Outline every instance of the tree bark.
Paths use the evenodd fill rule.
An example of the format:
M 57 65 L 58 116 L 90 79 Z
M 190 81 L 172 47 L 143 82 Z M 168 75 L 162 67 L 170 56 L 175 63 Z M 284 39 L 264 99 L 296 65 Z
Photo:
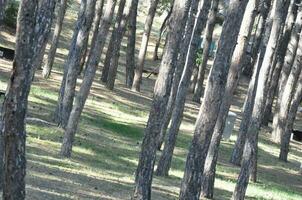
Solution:
M 64 136 L 63 141 L 61 148 L 61 155 L 65 157 L 70 157 L 71 155 L 72 147 L 79 120 L 81 114 L 83 109 L 91 87 L 96 71 L 98 64 L 100 60 L 100 56 L 103 50 L 112 19 L 113 17 L 115 5 L 117 0 L 107 0 L 105 11 L 101 19 L 100 25 L 99 29 L 95 30 L 93 37 L 96 38 L 96 42 L 92 44 L 91 50 L 88 59 L 86 66 L 86 70 L 84 76 L 80 89 L 75 99 L 75 103 L 72 109 L 72 111 L 68 121 Z
M 151 3 L 145 23 L 144 31 L 143 35 L 140 49 L 138 57 L 137 66 L 136 64 L 135 74 L 132 87 L 132 90 L 139 92 L 140 91 L 140 87 L 142 80 L 142 74 L 144 66 L 146 54 L 147 52 L 148 43 L 150 35 L 154 17 L 156 13 L 156 8 L 159 1 L 160 0 L 152 0 Z
M 200 103 L 200 99 L 202 95 L 203 90 L 203 85 L 205 73 L 209 56 L 210 49 L 212 41 L 213 33 L 215 26 L 216 17 L 218 10 L 219 0 L 214 0 L 212 4 L 210 13 L 209 14 L 209 18 L 206 27 L 204 37 L 203 49 L 202 62 L 199 66 L 198 69 L 198 74 L 197 79 L 196 86 L 193 92 L 194 92 L 193 99 L 194 102 Z
M 273 127 L 276 127 L 278 123 L 278 114 L 281 102 L 283 95 L 284 88 L 292 67 L 293 65 L 294 59 L 296 55 L 299 39 L 299 35 L 301 31 L 302 26 L 302 14 L 301 9 L 299 9 L 293 30 L 291 34 L 291 38 L 288 46 L 284 60 L 284 62 L 281 73 L 279 82 L 278 91 L 278 95 L 276 104 L 275 108 L 275 112 L 273 122 Z
M 278 114 L 278 122 L 276 127 L 273 127 L 273 133 L 272 135 L 274 142 L 279 143 L 281 142 L 281 139 L 284 134 L 285 127 L 287 122 L 290 105 L 295 92 L 296 87 L 299 76 L 300 73 L 302 69 L 302 65 L 300 64 L 302 61 L 302 37 L 300 37 L 296 56 L 293 66 L 285 86 L 284 88 L 283 95 L 280 106 Z
M 263 118 L 263 112 L 265 105 L 265 98 L 267 94 L 267 83 L 274 53 L 278 40 L 279 35 L 281 30 L 282 20 L 282 15 L 284 12 L 284 6 L 287 0 L 281 1 L 274 1 L 274 5 L 273 10 L 274 15 L 272 28 L 268 43 L 260 71 L 256 94 L 254 107 L 252 113 L 250 124 L 248 128 L 243 158 L 242 166 L 232 198 L 238 200 L 244 199 L 249 179 L 250 173 L 254 167 L 253 171 L 256 172 L 254 163 L 256 163 L 257 157 L 257 145 L 258 135 L 261 125 Z
M 158 51 L 158 50 L 160 46 L 162 37 L 166 29 L 167 24 L 172 12 L 173 6 L 172 8 L 173 3 L 172 1 L 171 5 L 172 4 L 160 28 L 159 34 L 155 44 L 155 48 L 153 54 L 153 59 L 154 61 L 159 60 Z
M 50 26 L 47 26 L 52 20 L 55 5 L 55 1 L 48 1 L 46 0 L 41 3 L 44 7 L 40 9 L 37 1 L 29 1 L 25 0 L 21 1 L 18 16 L 15 55 L 12 72 L 8 85 L 3 105 L 3 127 L 2 131 L 4 142 L 4 180 L 3 199 L 25 199 L 25 186 L 26 162 L 25 151 L 26 141 L 25 118 L 27 110 L 28 97 L 30 89 L 32 78 L 36 68 L 37 59 L 42 50 L 43 44 L 46 40 L 38 40 L 37 33 L 44 31 L 46 38 L 50 31 Z M 41 18 L 47 19 L 40 24 L 37 24 Z M 45 13 L 40 11 L 45 9 Z M 46 29 L 39 30 L 44 27 Z
M 147 200 L 151 199 L 151 187 L 157 146 L 158 138 L 169 96 L 172 84 L 172 79 L 178 54 L 180 42 L 184 31 L 189 9 L 191 4 L 191 0 L 175 0 L 170 23 L 171 30 L 169 30 L 167 42 L 158 77 L 155 84 L 153 100 L 146 129 L 145 128 L 144 138 L 142 143 L 138 166 L 136 171 L 135 186 L 132 198 L 134 200 Z
M 121 23 L 123 16 L 124 9 L 126 2 L 126 0 L 121 0 L 119 4 L 119 6 L 116 19 L 115 22 L 114 29 L 113 29 L 109 44 L 107 50 L 103 68 L 102 72 L 101 81 L 104 83 L 106 83 L 108 79 L 109 75 L 110 77 L 111 75 L 109 72 L 111 61 L 113 54 L 113 50 L 115 47 L 115 45 L 120 45 L 118 44 L 117 43 L 117 39 L 118 41 L 120 36 L 121 37 L 119 32 L 121 28 Z
M 242 113 L 243 115 L 241 122 L 239 131 L 235 145 L 231 157 L 230 162 L 235 165 L 240 166 L 246 138 L 247 131 L 252 113 L 256 92 L 259 76 L 260 68 L 262 64 L 271 29 L 272 25 L 272 19 L 273 17 L 271 13 L 267 23 L 266 21 L 267 15 L 268 17 L 268 12 L 271 6 L 271 0 L 265 0 L 263 5 L 260 11 L 260 19 L 257 30 L 255 43 L 255 47 L 252 53 L 252 60 L 253 60 L 251 64 L 254 65 L 254 72 L 251 80 L 249 86 Z M 260 53 L 257 52 L 260 47 Z M 261 47 L 259 46 L 261 42 Z
M 239 32 L 245 9 L 248 2 L 247 0 L 234 0 L 230 5 L 227 16 L 224 23 L 216 55 L 212 69 L 208 79 L 208 83 L 206 88 L 204 100 L 200 108 L 195 127 L 192 143 L 188 153 L 184 175 L 181 186 L 179 200 L 191 199 L 199 199 L 201 188 L 201 180 L 205 161 L 208 149 L 221 103 L 225 88 L 229 66 L 232 54 L 234 50 Z
M 214 131 L 209 148 L 205 164 L 202 181 L 202 196 L 208 198 L 213 198 L 213 194 L 215 177 L 216 167 L 219 147 L 229 110 L 232 103 L 233 95 L 238 84 L 241 73 L 245 63 L 247 49 L 256 16 L 258 11 L 259 0 L 250 0 L 245 11 L 244 17 L 242 22 L 236 47 L 233 54 L 230 69 L 228 75 L 227 81 L 226 88 L 215 126 Z
M 83 54 L 86 40 L 87 41 L 90 29 L 92 25 L 95 9 L 96 0 L 82 0 L 80 11 L 78 18 L 78 34 L 73 42 L 75 42 L 70 49 L 68 57 L 65 63 L 66 69 L 67 67 L 66 74 L 66 80 L 63 79 L 64 82 L 61 83 L 61 87 L 64 87 L 63 94 L 62 102 L 57 102 L 62 106 L 61 111 L 62 109 L 60 120 L 61 118 L 60 124 L 64 129 L 67 124 L 68 120 L 73 104 L 75 93 L 77 79 L 79 72 L 79 68 L 81 57 Z
M 284 62 L 284 56 L 285 58 L 287 48 L 289 43 L 292 30 L 297 14 L 298 5 L 297 7 L 298 0 L 291 0 L 289 8 L 287 17 L 285 22 L 285 26 L 282 34 L 279 39 L 280 42 L 276 51 L 276 55 L 275 57 L 276 61 L 274 63 L 275 67 L 274 68 L 269 86 L 268 94 L 264 113 L 263 124 L 267 126 L 271 118 L 274 99 L 278 84 L 281 70 Z
M 299 105 L 302 99 L 302 74 L 301 71 L 299 77 L 298 81 L 297 86 L 295 89 L 295 93 L 292 99 L 287 118 L 286 123 L 285 129 L 283 131 L 281 137 L 281 142 L 280 149 L 279 160 L 286 162 L 287 162 L 288 155 L 289 151 L 290 139 L 292 132 L 294 123 Z
M 173 76 L 172 88 L 170 94 L 164 118 L 163 119 L 162 126 L 160 132 L 158 145 L 158 149 L 160 150 L 165 138 L 166 132 L 171 119 L 172 112 L 175 104 L 175 99 L 180 81 L 182 74 L 183 74 L 184 66 L 186 63 L 186 59 L 190 45 L 195 22 L 195 20 L 198 8 L 199 0 L 192 0 L 191 7 L 189 13 L 188 20 L 186 24 L 186 29 L 181 44 L 182 49 L 180 51 L 179 56 L 177 62 L 176 69 Z M 199 32 L 198 38 L 199 37 L 203 28 L 203 24 L 202 24 L 201 20 L 199 20 L 201 24 L 199 25 L 201 25 L 197 31 Z M 199 13 L 204 13 L 208 11 L 209 10 L 202 9 L 204 10 Z M 157 176 L 162 174 L 157 172 Z M 199 15 L 202 16 L 204 15 Z
M 134 76 L 135 64 L 136 36 L 136 26 L 137 18 L 138 0 L 133 0 L 132 5 L 131 12 L 129 18 L 128 37 L 127 43 L 126 58 L 126 79 L 125 77 L 126 85 L 129 89 L 130 88 L 132 87 Z
M 44 66 L 42 74 L 45 79 L 49 78 L 50 75 L 52 70 L 53 65 L 55 58 L 56 52 L 58 45 L 59 40 L 62 28 L 62 26 L 64 18 L 66 12 L 67 4 L 67 0 L 60 0 L 58 4 L 56 20 L 55 25 L 55 27 L 49 51 L 48 56 L 45 62 L 46 62 L 46 65 Z

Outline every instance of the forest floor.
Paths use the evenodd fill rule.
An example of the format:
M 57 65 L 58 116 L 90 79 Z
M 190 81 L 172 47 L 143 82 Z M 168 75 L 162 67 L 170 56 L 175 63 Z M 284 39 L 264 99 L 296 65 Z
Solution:
M 63 130 L 54 126 L 30 122 L 27 125 L 27 172 L 26 181 L 27 199 L 32 200 L 95 199 L 118 200 L 129 199 L 133 189 L 134 175 L 136 168 L 144 129 L 147 119 L 152 97 L 153 88 L 156 77 L 152 75 L 149 79 L 143 78 L 142 93 L 135 93 L 124 86 L 125 64 L 125 54 L 122 53 L 119 71 L 114 91 L 107 90 L 99 81 L 101 69 L 98 73 L 79 125 L 71 159 L 62 159 L 59 154 L 63 134 Z M 289 163 L 283 163 L 278 160 L 279 147 L 270 141 L 270 128 L 266 128 L 261 131 L 259 142 L 258 183 L 250 183 L 247 192 L 247 199 L 302 200 L 302 176 L 298 174 L 299 164 L 302 160 L 302 143 L 292 142 L 289 157 Z M 62 67 L 67 54 L 73 26 L 76 18 L 75 9 L 78 5 L 72 5 L 66 17 L 61 40 L 53 72 L 50 79 L 44 80 L 41 75 L 41 70 L 38 70 L 30 92 L 28 117 L 32 117 L 50 121 L 56 105 L 58 91 L 62 75 Z M 156 200 L 177 199 L 184 168 L 187 151 L 191 140 L 199 105 L 190 101 L 189 95 L 186 106 L 184 117 L 176 147 L 169 178 L 154 177 L 152 192 L 152 199 Z M 240 112 L 247 87 L 248 79 L 243 77 L 231 109 L 237 116 L 234 133 L 229 141 L 222 141 L 217 169 L 217 175 L 215 183 L 215 199 L 230 199 L 240 169 L 232 165 L 228 162 L 233 147 L 241 117 Z M 0 59 L 0 90 L 5 90 L 12 64 L 8 61 Z M 14 34 L 8 31 L 0 30 L 0 45 L 14 48 Z M 160 64 L 151 60 L 152 51 L 154 47 L 154 42 L 157 32 L 153 31 L 149 48 L 146 65 L 149 69 L 156 67 Z M 138 48 L 145 14 L 140 11 L 137 48 Z M 160 25 L 160 19 L 156 17 L 154 30 L 158 30 Z M 80 77 L 78 83 L 82 82 Z M 302 124 L 300 119 L 298 125 Z

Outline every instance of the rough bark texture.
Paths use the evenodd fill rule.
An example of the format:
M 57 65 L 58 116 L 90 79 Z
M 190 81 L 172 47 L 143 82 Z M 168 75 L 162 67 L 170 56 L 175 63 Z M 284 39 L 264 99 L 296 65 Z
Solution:
M 215 126 L 214 131 L 209 148 L 206 160 L 203 174 L 202 185 L 202 196 L 209 198 L 213 198 L 214 183 L 215 177 L 216 165 L 218 156 L 218 152 L 220 143 L 225 125 L 225 122 L 231 105 L 234 92 L 237 87 L 242 70 L 245 62 L 246 56 L 246 52 L 250 38 L 256 16 L 258 11 L 259 0 L 250 0 L 247 6 L 241 26 L 239 35 L 236 47 L 233 54 L 230 68 L 227 80 L 226 88 L 220 108 L 217 120 Z
M 245 9 L 248 1 L 238 0 L 234 0 L 230 5 L 227 16 L 224 23 L 216 55 L 213 66 L 208 79 L 208 83 L 206 88 L 204 100 L 200 108 L 195 127 L 192 143 L 188 153 L 184 175 L 181 186 L 179 200 L 195 199 L 199 199 L 201 187 L 201 180 L 205 161 L 208 149 L 221 103 L 225 88 L 229 66 L 232 54 L 234 50 L 239 32 Z
M 132 1 L 131 12 L 129 17 L 128 34 L 127 46 L 126 55 L 126 76 L 125 80 L 126 82 L 126 86 L 129 88 L 131 88 L 133 83 L 135 66 L 135 61 L 136 33 L 137 10 L 138 6 L 138 0 L 134 0 Z
M 278 38 L 281 30 L 283 9 L 286 2 L 286 0 L 282 1 L 274 1 L 274 15 L 272 28 L 268 43 L 262 65 L 260 71 L 258 83 L 257 90 L 255 98 L 255 102 L 251 118 L 250 124 L 248 128 L 247 135 L 243 157 L 243 160 L 240 173 L 237 182 L 232 198 L 238 200 L 244 199 L 251 171 L 257 171 L 255 169 L 256 165 L 255 165 L 257 158 L 257 149 L 258 133 L 259 133 L 263 117 L 263 112 L 265 105 L 265 98 L 267 94 L 267 83 L 268 79 L 274 52 L 276 48 Z M 253 176 L 255 177 L 255 173 Z
M 58 4 L 57 5 L 57 14 L 56 19 L 54 32 L 51 41 L 51 43 L 48 55 L 46 61 L 45 60 L 46 65 L 44 66 L 42 74 L 44 78 L 49 78 L 53 65 L 55 58 L 56 51 L 58 46 L 59 39 L 62 28 L 63 20 L 66 12 L 67 4 L 67 0 L 60 0 Z
M 115 22 L 114 29 L 113 29 L 109 44 L 107 50 L 103 68 L 102 72 L 101 81 L 104 83 L 106 83 L 108 79 L 108 76 L 112 76 L 111 75 L 109 72 L 111 61 L 113 55 L 113 51 L 116 45 L 120 45 L 118 44 L 117 44 L 117 40 L 119 40 L 120 35 L 121 23 L 123 16 L 124 9 L 126 2 L 126 0 L 122 0 L 119 2 L 119 6 L 116 19 Z
M 107 80 L 106 86 L 108 89 L 113 90 L 117 73 L 119 57 L 120 57 L 120 50 L 123 37 L 126 31 L 126 29 L 131 9 L 132 0 L 129 0 L 129 1 L 123 14 L 122 19 L 116 30 L 116 33 L 113 33 L 116 35 L 113 43 L 114 44 L 113 46 L 112 55 L 110 63 L 109 72 Z
M 283 95 L 284 88 L 286 84 L 289 75 L 292 67 L 293 65 L 294 59 L 296 55 L 299 39 L 299 35 L 301 31 L 302 26 L 302 15 L 301 8 L 299 8 L 299 12 L 298 12 L 294 27 L 293 28 L 291 35 L 291 37 L 286 53 L 280 77 L 278 89 L 278 95 L 275 110 L 273 122 L 273 127 L 276 127 L 278 123 L 278 114 L 281 102 Z
M 280 152 L 279 156 L 279 160 L 281 160 L 285 162 L 287 162 L 287 159 L 289 151 L 290 139 L 292 132 L 295 119 L 299 105 L 302 99 L 302 74 L 300 71 L 300 73 L 296 88 L 295 89 L 295 93 L 292 99 L 287 118 L 286 123 L 285 129 L 283 130 L 281 138 Z
M 158 77 L 155 84 L 154 92 L 154 96 L 146 128 L 144 134 L 138 166 L 136 172 L 134 193 L 131 199 L 140 200 L 151 200 L 151 188 L 157 145 L 158 138 L 163 118 L 165 113 L 165 109 L 167 105 L 170 91 L 171 90 L 173 74 L 174 72 L 179 49 L 179 45 L 185 28 L 185 24 L 187 20 L 189 8 L 190 8 L 191 0 L 175 0 L 170 23 L 171 30 L 169 30 L 166 49 L 162 60 Z
M 158 51 L 158 50 L 160 46 L 162 37 L 166 29 L 167 24 L 172 12 L 173 7 L 171 6 L 160 28 L 159 34 L 155 44 L 155 46 L 153 54 L 153 59 L 154 61 L 159 60 Z M 171 4 L 173 5 L 173 1 Z
M 184 66 L 186 62 L 186 59 L 188 51 L 191 41 L 192 34 L 195 22 L 195 17 L 197 13 L 199 1 L 197 0 L 192 0 L 191 7 L 186 25 L 186 29 L 181 44 L 181 48 L 178 59 L 175 72 L 174 71 L 172 86 L 166 111 L 165 115 L 163 119 L 162 126 L 160 132 L 158 145 L 158 149 L 161 149 L 162 144 L 163 144 L 168 126 L 169 125 L 172 113 L 174 107 L 175 99 L 180 80 L 183 73 Z M 198 31 L 199 31 L 199 35 L 200 35 L 202 28 L 202 23 Z M 158 172 L 161 170 L 157 170 L 157 175 L 165 175 Z M 203 12 L 207 12 L 207 9 L 206 11 Z
M 273 139 L 276 143 L 280 143 L 281 139 L 284 134 L 285 127 L 287 122 L 290 105 L 293 97 L 294 96 L 296 87 L 300 72 L 301 72 L 302 68 L 301 61 L 302 63 L 302 37 L 300 37 L 297 51 L 295 60 L 291 71 L 285 86 L 284 88 L 283 95 L 280 106 L 278 114 L 278 122 L 276 127 L 273 127 L 273 133 L 272 135 Z
M 262 64 L 266 49 L 266 48 L 270 33 L 272 20 L 272 15 L 268 20 L 266 24 L 266 20 L 271 3 L 271 0 L 267 0 L 263 2 L 260 12 L 260 22 L 259 20 L 256 36 L 256 40 L 257 44 L 254 44 L 259 47 L 255 49 L 252 53 L 252 60 L 255 60 L 254 64 L 254 71 L 251 79 L 249 85 L 247 93 L 242 112 L 243 114 L 237 138 L 231 157 L 230 162 L 235 165 L 240 166 L 246 138 L 247 131 L 250 121 L 254 104 L 257 87 L 259 76 L 260 69 Z M 260 47 L 259 53 L 257 52 Z
M 203 48 L 202 63 L 199 65 L 198 70 L 198 75 L 197 80 L 196 87 L 194 90 L 193 101 L 199 103 L 200 103 L 200 99 L 202 95 L 203 85 L 206 67 L 207 67 L 207 63 L 209 56 L 210 49 L 212 41 L 213 32 L 215 27 L 216 16 L 218 11 L 219 0 L 214 0 L 212 4 L 210 13 L 209 14 L 209 18 L 206 26 L 204 39 Z
M 50 31 L 50 26 L 43 26 L 46 24 L 51 23 L 53 12 L 54 12 L 55 2 L 46 0 L 42 2 L 44 7 L 40 9 L 37 1 L 29 1 L 25 0 L 20 2 L 20 7 L 18 16 L 15 55 L 12 72 L 8 85 L 3 106 L 3 127 L 2 131 L 4 139 L 4 180 L 3 199 L 25 199 L 25 179 L 26 169 L 25 146 L 26 135 L 25 124 L 25 118 L 27 110 L 28 97 L 32 80 L 36 67 L 37 58 L 42 49 L 44 40 L 37 40 L 37 32 L 43 31 L 47 35 Z M 37 24 L 41 18 L 46 18 L 41 24 Z M 40 12 L 45 8 L 46 12 Z M 46 28 L 43 30 L 39 30 L 42 28 Z
M 152 0 L 150 5 L 147 17 L 145 23 L 144 31 L 143 35 L 140 49 L 139 53 L 136 67 L 135 72 L 134 80 L 133 81 L 132 90 L 136 91 L 140 91 L 140 87 L 142 80 L 142 76 L 145 60 L 146 55 L 147 51 L 148 43 L 150 35 L 154 17 L 156 13 L 157 3 L 158 5 L 159 0 Z
M 116 3 L 116 0 L 107 0 L 105 11 L 102 17 L 98 31 L 95 31 L 93 37 L 97 38 L 95 43 L 93 43 L 91 49 L 90 54 L 87 61 L 85 74 L 79 91 L 75 99 L 75 103 L 72 110 L 70 117 L 67 124 L 61 149 L 61 155 L 65 157 L 70 157 L 71 155 L 72 147 L 80 116 L 84 107 L 87 98 L 95 75 L 98 64 L 100 60 L 100 56 L 103 50 L 106 39 L 113 16 Z
M 276 53 L 274 64 L 275 66 L 272 74 L 267 97 L 265 109 L 264 113 L 263 122 L 264 125 L 268 125 L 269 122 L 271 118 L 274 99 L 278 84 L 281 70 L 283 65 L 286 52 L 289 43 L 292 30 L 297 15 L 297 11 L 298 7 L 296 3 L 298 3 L 298 0 L 291 0 L 283 32 L 279 39 L 280 42 L 277 48 Z
M 66 61 L 65 65 L 67 65 L 68 71 L 67 69 L 66 79 L 65 83 L 62 82 L 61 86 L 65 85 L 64 86 L 64 90 L 62 104 L 62 108 L 61 125 L 64 129 L 67 124 L 68 120 L 73 104 L 78 74 L 79 74 L 81 57 L 83 54 L 84 48 L 87 41 L 90 30 L 93 20 L 95 9 L 96 0 L 82 0 L 81 8 L 83 7 L 84 12 L 78 16 L 79 24 L 79 30 L 75 42 L 75 48 L 70 49 L 67 61 Z

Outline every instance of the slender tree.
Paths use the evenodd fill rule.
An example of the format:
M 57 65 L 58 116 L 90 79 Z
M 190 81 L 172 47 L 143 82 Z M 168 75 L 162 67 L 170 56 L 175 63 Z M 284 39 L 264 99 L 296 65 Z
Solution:
M 79 120 L 81 114 L 83 109 L 91 87 L 96 71 L 98 64 L 100 60 L 100 55 L 103 50 L 108 32 L 113 18 L 114 10 L 117 0 L 107 0 L 106 7 L 100 23 L 100 27 L 93 33 L 95 38 L 97 38 L 95 43 L 92 43 L 90 54 L 87 61 L 85 74 L 79 91 L 75 99 L 75 102 L 70 115 L 65 132 L 61 149 L 61 155 L 65 157 L 70 157 L 71 155 L 72 147 Z
M 164 140 L 166 133 L 166 131 L 170 122 L 172 113 L 174 106 L 176 94 L 183 71 L 186 60 L 187 55 L 191 40 L 192 32 L 194 27 L 195 21 L 195 17 L 197 13 L 199 2 L 199 0 L 192 0 L 191 7 L 186 25 L 186 29 L 181 43 L 181 47 L 182 47 L 179 54 L 180 54 L 178 59 L 175 72 L 174 71 L 172 86 L 166 111 L 162 124 L 161 130 L 160 131 L 158 149 L 161 149 L 162 144 Z M 203 8 L 203 12 L 198 12 L 201 13 L 208 12 L 206 11 L 208 10 L 204 9 Z M 200 27 L 198 28 L 202 30 L 202 23 Z M 160 174 L 158 169 L 157 174 L 158 175 L 162 175 Z M 202 15 L 200 14 L 200 16 L 204 16 Z
M 295 90 L 295 93 L 292 99 L 291 104 L 289 108 L 288 116 L 286 125 L 283 133 L 282 133 L 280 149 L 279 160 L 281 160 L 285 162 L 287 162 L 289 150 L 290 139 L 297 112 L 299 105 L 302 99 L 302 73 L 300 72 L 299 78 L 297 84 L 297 86 Z
M 202 61 L 198 68 L 199 72 L 198 73 L 197 81 L 195 91 L 194 89 L 193 101 L 199 103 L 200 103 L 200 99 L 202 95 L 202 91 L 205 73 L 209 56 L 210 48 L 211 46 L 214 29 L 215 27 L 216 17 L 218 10 L 219 0 L 214 0 L 212 4 L 210 13 L 209 14 L 209 18 L 206 26 L 203 47 Z
M 169 111 L 169 121 L 172 115 L 171 127 L 168 132 L 167 136 L 165 140 L 165 144 L 163 152 L 159 160 L 158 166 L 156 171 L 156 175 L 167 176 L 170 168 L 174 149 L 176 142 L 177 137 L 182 119 L 183 112 L 185 104 L 187 89 L 190 82 L 190 78 L 192 74 L 193 66 L 195 66 L 197 54 L 199 37 L 202 31 L 205 26 L 207 19 L 208 12 L 211 5 L 211 1 L 201 3 L 198 11 L 196 21 L 194 17 L 195 13 L 190 14 L 192 19 L 188 18 L 188 22 L 193 21 L 193 26 L 187 39 L 189 50 L 182 44 L 183 50 L 182 55 L 179 56 L 178 65 L 175 72 L 173 80 L 172 90 L 169 98 L 169 102 L 167 107 L 171 106 L 171 111 L 167 110 L 165 116 Z M 192 3 L 192 12 L 193 6 L 198 7 L 193 3 L 198 3 L 198 1 Z M 171 100 L 173 100 L 173 106 L 169 105 L 172 104 Z M 175 86 L 176 91 L 173 91 Z
M 215 181 L 216 165 L 218 157 L 218 152 L 220 143 L 225 125 L 226 120 L 232 101 L 234 92 L 237 87 L 242 70 L 245 62 L 247 49 L 256 16 L 258 11 L 259 0 L 250 0 L 245 11 L 244 17 L 242 22 L 238 39 L 236 47 L 233 54 L 229 72 L 227 80 L 226 88 L 220 108 L 217 120 L 215 126 L 214 131 L 209 148 L 205 164 L 202 181 L 202 196 L 209 198 L 213 198 L 214 182 Z
M 277 47 L 274 64 L 274 69 L 271 75 L 269 86 L 268 94 L 264 113 L 263 122 L 264 125 L 268 125 L 269 122 L 271 118 L 272 112 L 272 108 L 276 91 L 277 90 L 278 82 L 286 53 L 287 48 L 289 43 L 292 30 L 294 24 L 296 19 L 298 6 L 297 7 L 298 0 L 291 0 L 283 32 L 279 39 L 280 43 Z
M 134 80 L 133 81 L 132 90 L 137 91 L 139 92 L 142 79 L 142 75 L 147 51 L 148 43 L 154 18 L 156 13 L 156 10 L 159 0 L 151 0 L 151 2 L 148 13 L 145 23 L 144 31 L 143 35 L 140 49 L 139 53 L 136 67 L 135 72 Z
M 68 119 L 72 108 L 78 74 L 79 74 L 79 71 L 81 56 L 84 50 L 86 40 L 87 40 L 90 29 L 92 24 L 95 8 L 96 0 L 82 0 L 81 5 L 80 11 L 79 11 L 76 29 L 75 29 L 68 57 L 65 63 L 64 69 L 64 73 L 61 85 L 59 96 L 57 112 L 57 118 L 59 124 L 63 127 L 67 126 Z
M 132 3 L 131 12 L 129 17 L 128 32 L 127 46 L 126 55 L 126 79 L 125 77 L 126 86 L 129 88 L 131 88 L 133 83 L 135 66 L 135 61 L 136 33 L 136 23 L 138 4 L 138 0 L 133 0 Z
M 49 78 L 49 77 L 51 73 L 55 57 L 56 52 L 58 45 L 59 40 L 62 28 L 64 17 L 66 12 L 67 4 L 67 0 L 59 0 L 57 6 L 57 12 L 55 26 L 54 32 L 51 41 L 51 43 L 49 51 L 47 58 L 45 62 L 46 63 L 43 69 L 43 70 L 42 74 L 44 78 Z
M 30 89 L 32 78 L 35 72 L 38 55 L 41 53 L 43 45 L 42 41 L 38 41 L 37 32 L 43 31 L 40 28 L 46 28 L 43 30 L 46 38 L 50 31 L 50 26 L 44 26 L 46 24 L 51 23 L 55 6 L 55 1 L 47 0 L 40 2 L 44 7 L 39 7 L 38 1 L 29 1 L 25 0 L 21 1 L 18 16 L 15 55 L 11 77 L 9 81 L 3 106 L 3 127 L 2 132 L 4 139 L 4 180 L 3 199 L 25 199 L 25 184 L 26 164 L 25 149 L 26 141 L 25 118 L 27 110 L 28 97 Z M 37 24 L 41 18 L 46 19 L 41 24 Z M 45 12 L 40 11 L 45 10 Z
M 121 28 L 121 22 L 123 18 L 123 14 L 125 5 L 126 4 L 126 0 L 122 0 L 119 2 L 119 6 L 115 22 L 114 29 L 113 29 L 109 44 L 107 49 L 106 56 L 104 63 L 104 66 L 102 72 L 101 81 L 105 83 L 106 83 L 109 75 L 109 71 L 112 57 L 113 55 L 113 50 L 115 47 L 115 45 L 120 45 L 116 43 L 119 39 L 119 37 L 122 37 L 121 32 L 120 34 Z
M 172 16 L 169 27 L 171 27 L 168 34 L 167 43 L 161 65 L 159 74 L 155 84 L 153 103 L 152 101 L 149 117 L 145 131 L 141 149 L 138 166 L 136 171 L 135 186 L 134 193 L 131 199 L 138 199 L 142 200 L 151 199 L 151 188 L 155 159 L 156 155 L 157 143 L 162 121 L 165 113 L 165 109 L 167 104 L 172 84 L 172 78 L 175 68 L 175 62 L 177 59 L 180 41 L 184 31 L 191 2 L 191 0 L 175 0 L 173 7 Z
M 268 43 L 263 61 L 260 72 L 254 106 L 249 127 L 248 128 L 242 164 L 241 169 L 233 195 L 231 199 L 244 199 L 251 171 L 253 170 L 253 179 L 256 180 L 256 172 L 255 168 L 257 165 L 257 147 L 258 135 L 263 117 L 263 112 L 265 105 L 265 97 L 267 94 L 267 83 L 272 61 L 278 40 L 279 35 L 281 30 L 282 22 L 282 15 L 284 11 L 284 7 L 286 0 L 282 1 L 274 1 L 274 15 L 272 28 Z
M 195 127 L 192 143 L 187 156 L 186 165 L 181 187 L 179 199 L 181 200 L 188 199 L 198 199 L 200 195 L 202 173 L 208 149 L 218 114 L 224 91 L 231 57 L 236 44 L 236 42 L 239 32 L 240 26 L 244 13 L 248 1 L 240 0 L 233 0 L 230 5 L 227 16 L 224 23 L 216 55 L 212 69 L 208 79 L 208 83 L 206 88 L 204 100 L 200 108 Z

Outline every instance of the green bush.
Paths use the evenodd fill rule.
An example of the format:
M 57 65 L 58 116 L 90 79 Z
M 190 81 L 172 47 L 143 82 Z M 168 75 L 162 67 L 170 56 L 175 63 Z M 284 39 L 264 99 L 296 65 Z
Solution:
M 4 24 L 12 28 L 16 28 L 17 18 L 18 13 L 19 1 L 11 0 L 9 2 L 8 0 L 7 6 L 5 10 L 4 17 Z

